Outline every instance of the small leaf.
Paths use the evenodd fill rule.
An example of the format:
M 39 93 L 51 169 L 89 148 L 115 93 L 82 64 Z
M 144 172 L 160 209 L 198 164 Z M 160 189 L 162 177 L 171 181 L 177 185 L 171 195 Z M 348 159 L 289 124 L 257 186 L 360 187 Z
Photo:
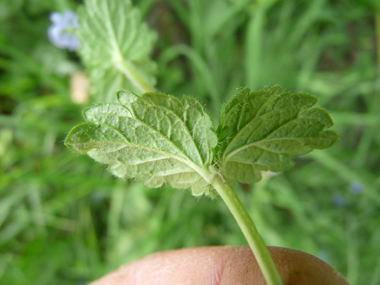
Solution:
M 97 161 L 108 165 L 109 171 L 120 178 L 133 178 L 144 181 L 148 187 L 159 187 L 167 182 L 176 188 L 186 188 L 191 187 L 193 195 L 200 195 L 204 193 L 210 195 L 214 194 L 210 187 L 203 179 L 199 173 L 206 170 L 213 160 L 213 150 L 217 143 L 217 137 L 214 131 L 211 119 L 200 103 L 193 98 L 184 96 L 182 100 L 157 92 L 145 93 L 140 97 L 132 93 L 121 91 L 117 93 L 118 103 L 97 105 L 84 111 L 84 116 L 87 122 L 78 125 L 72 129 L 65 141 L 66 146 L 76 153 L 87 154 Z
M 96 94 L 98 102 L 112 100 L 115 90 L 125 88 L 139 94 L 143 93 L 144 88 L 143 84 L 147 83 L 154 87 L 155 79 L 156 65 L 149 57 L 156 39 L 156 35 L 141 18 L 139 11 L 133 7 L 130 0 L 85 0 L 85 4 L 78 12 L 78 17 L 79 29 L 75 29 L 75 33 L 80 42 L 80 47 L 78 51 L 84 63 L 87 65 L 91 83 L 90 88 L 91 93 Z
M 305 154 L 315 149 L 323 149 L 331 146 L 338 140 L 338 135 L 334 132 L 326 129 L 332 126 L 333 122 L 327 112 L 318 108 L 310 108 L 318 101 L 315 97 L 302 93 L 281 93 L 280 86 L 276 86 L 251 93 L 249 88 L 241 89 L 228 103 L 223 106 L 220 123 L 218 130 L 230 129 L 230 133 L 227 137 L 223 131 L 219 132 L 219 143 L 216 150 L 218 163 L 221 167 L 221 171 L 228 183 L 251 183 L 259 181 L 261 177 L 260 172 L 269 170 L 275 172 L 283 171 L 292 167 L 294 163 L 291 157 Z

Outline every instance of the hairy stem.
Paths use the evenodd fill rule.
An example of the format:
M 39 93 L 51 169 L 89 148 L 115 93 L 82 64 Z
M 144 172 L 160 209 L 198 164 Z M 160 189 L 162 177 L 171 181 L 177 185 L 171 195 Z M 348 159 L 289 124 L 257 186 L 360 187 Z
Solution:
M 207 182 L 213 186 L 224 201 L 237 222 L 248 242 L 263 274 L 268 285 L 279 285 L 283 284 L 279 274 L 271 257 L 267 248 L 257 230 L 252 220 L 236 194 L 230 186 L 218 175 L 210 172 L 205 178 Z

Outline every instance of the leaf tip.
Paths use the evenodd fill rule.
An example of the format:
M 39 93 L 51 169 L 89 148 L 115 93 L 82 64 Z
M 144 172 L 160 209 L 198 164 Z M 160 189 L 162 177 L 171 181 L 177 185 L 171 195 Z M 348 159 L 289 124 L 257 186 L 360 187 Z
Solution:
M 125 106 L 128 106 L 139 99 L 141 98 L 137 95 L 124 89 L 121 90 L 117 91 L 116 96 L 119 103 Z
M 64 141 L 64 145 L 73 152 L 79 154 L 83 154 L 88 152 L 88 149 L 82 145 L 81 144 L 82 139 L 83 141 L 83 136 L 88 134 L 88 126 L 92 123 L 86 122 L 85 123 L 79 124 L 70 130 Z

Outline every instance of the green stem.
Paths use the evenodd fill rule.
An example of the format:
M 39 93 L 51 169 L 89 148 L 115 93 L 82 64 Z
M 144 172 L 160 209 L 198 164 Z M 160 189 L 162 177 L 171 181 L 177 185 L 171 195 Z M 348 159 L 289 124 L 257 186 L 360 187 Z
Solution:
M 119 70 L 121 72 L 138 88 L 139 88 L 142 93 L 149 92 L 155 92 L 156 90 L 146 82 L 131 63 L 123 60 L 122 60 L 116 64 L 116 66 Z
M 282 280 L 268 251 L 252 220 L 236 194 L 233 190 L 218 174 L 209 172 L 208 177 L 205 177 L 206 181 L 213 186 L 226 204 L 232 214 L 237 222 L 248 242 L 263 274 L 268 285 L 282 285 Z

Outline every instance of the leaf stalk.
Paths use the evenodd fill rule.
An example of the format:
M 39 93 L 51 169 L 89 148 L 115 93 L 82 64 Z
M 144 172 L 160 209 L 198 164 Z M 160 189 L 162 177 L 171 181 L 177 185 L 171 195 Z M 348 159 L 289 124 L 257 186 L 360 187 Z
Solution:
M 247 240 L 263 274 L 268 285 L 281 285 L 283 284 L 282 280 L 272 259 L 267 248 L 257 230 L 256 227 L 245 208 L 234 191 L 223 179 L 219 174 L 209 172 L 209 174 L 205 179 L 209 184 L 213 186 L 225 203 L 234 217 Z

